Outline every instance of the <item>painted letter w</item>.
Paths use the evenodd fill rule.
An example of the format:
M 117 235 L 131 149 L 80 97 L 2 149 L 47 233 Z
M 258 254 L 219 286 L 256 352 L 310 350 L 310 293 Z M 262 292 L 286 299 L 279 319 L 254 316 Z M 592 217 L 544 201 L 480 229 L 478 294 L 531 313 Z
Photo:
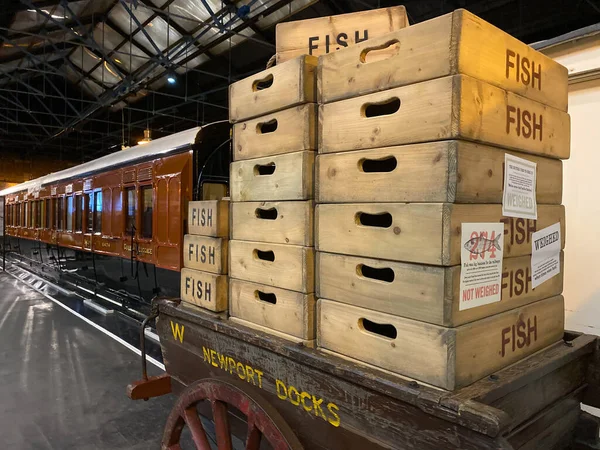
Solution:
M 184 327 L 182 324 L 181 326 L 177 323 L 172 322 L 174 321 L 170 321 L 170 323 L 173 335 L 175 340 L 179 340 L 182 344 L 183 341 L 184 333 Z

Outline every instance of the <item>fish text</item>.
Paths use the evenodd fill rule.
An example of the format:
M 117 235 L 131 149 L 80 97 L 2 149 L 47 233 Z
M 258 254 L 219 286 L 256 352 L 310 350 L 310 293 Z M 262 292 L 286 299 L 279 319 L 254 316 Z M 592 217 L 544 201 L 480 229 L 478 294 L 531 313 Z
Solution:
M 514 352 L 525 347 L 529 347 L 532 343 L 537 341 L 537 316 L 534 315 L 533 318 L 529 317 L 526 322 L 520 318 L 517 323 L 505 328 L 501 332 L 501 348 L 500 355 L 504 358 L 508 351 Z
M 511 245 L 527 243 L 531 242 L 531 235 L 537 231 L 536 221 L 532 219 L 528 219 L 508 217 L 504 217 L 499 220 L 505 224 L 504 234 L 507 238 L 505 244 Z
M 531 288 L 531 273 L 528 265 L 525 269 L 521 268 L 515 270 L 507 271 L 502 273 L 502 290 L 508 289 L 508 294 L 509 298 L 517 297 L 529 292 Z
M 516 107 L 507 104 L 506 109 L 506 134 L 510 134 L 514 133 L 518 136 L 528 139 L 530 138 L 534 140 L 538 138 L 542 142 L 543 122 L 543 116 L 540 114 Z
M 352 41 L 348 42 L 349 37 L 347 33 L 342 32 L 334 36 L 326 35 L 324 44 L 325 48 L 325 53 L 329 53 L 332 51 L 332 46 L 336 46 L 333 50 L 338 50 L 353 43 Z M 308 45 L 309 55 L 313 55 L 313 52 L 319 48 L 319 41 L 323 38 L 318 36 L 312 36 L 308 38 Z M 358 30 L 354 32 L 354 43 L 359 43 L 368 40 L 368 30 L 362 30 L 362 38 Z
M 520 82 L 524 85 L 541 90 L 542 79 L 541 77 L 542 73 L 541 64 L 534 61 L 525 56 L 522 56 L 513 50 L 507 49 L 506 52 L 506 79 L 514 78 L 515 81 Z

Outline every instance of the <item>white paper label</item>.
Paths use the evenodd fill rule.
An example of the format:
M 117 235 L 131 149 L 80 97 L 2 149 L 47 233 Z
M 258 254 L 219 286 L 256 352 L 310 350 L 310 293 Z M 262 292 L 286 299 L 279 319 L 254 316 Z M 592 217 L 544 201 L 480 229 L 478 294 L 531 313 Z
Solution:
M 532 162 L 509 154 L 505 154 L 504 185 L 502 208 L 502 214 L 507 217 L 513 217 L 529 219 L 537 219 L 536 185 L 536 168 L 537 164 Z
M 504 223 L 461 223 L 461 265 L 459 310 L 464 310 L 500 301 L 501 296 Z
M 541 284 L 560 273 L 560 256 L 561 246 L 560 223 L 556 223 L 550 226 L 532 234 L 532 245 L 531 268 L 532 269 L 531 282 L 534 289 Z

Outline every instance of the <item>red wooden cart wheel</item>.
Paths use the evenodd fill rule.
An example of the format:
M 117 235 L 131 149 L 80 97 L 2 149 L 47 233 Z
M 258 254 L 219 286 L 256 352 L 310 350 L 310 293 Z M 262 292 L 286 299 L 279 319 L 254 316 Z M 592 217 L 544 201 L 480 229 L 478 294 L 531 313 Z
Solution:
M 229 422 L 228 411 L 230 405 L 246 416 L 247 432 L 245 443 L 245 450 L 258 450 L 263 442 L 267 441 L 274 450 L 302 450 L 303 448 L 293 431 L 278 412 L 265 399 L 253 392 L 248 392 L 246 384 L 220 379 L 203 379 L 190 385 L 182 392 L 168 417 L 163 436 L 161 450 L 181 450 L 180 443 L 183 429 L 187 426 L 197 450 L 211 450 L 208 437 L 198 413 L 197 405 L 206 400 L 210 401 L 215 427 L 216 439 L 218 450 L 232 450 L 232 440 Z

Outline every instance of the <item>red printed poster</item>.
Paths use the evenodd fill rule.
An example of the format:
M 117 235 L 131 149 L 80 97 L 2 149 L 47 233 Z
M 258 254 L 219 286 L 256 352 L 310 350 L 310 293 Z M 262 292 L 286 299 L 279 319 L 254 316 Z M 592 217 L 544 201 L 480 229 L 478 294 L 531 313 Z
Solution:
M 459 310 L 464 310 L 500 301 L 501 297 L 501 289 L 503 246 L 504 223 L 461 223 L 461 265 Z

